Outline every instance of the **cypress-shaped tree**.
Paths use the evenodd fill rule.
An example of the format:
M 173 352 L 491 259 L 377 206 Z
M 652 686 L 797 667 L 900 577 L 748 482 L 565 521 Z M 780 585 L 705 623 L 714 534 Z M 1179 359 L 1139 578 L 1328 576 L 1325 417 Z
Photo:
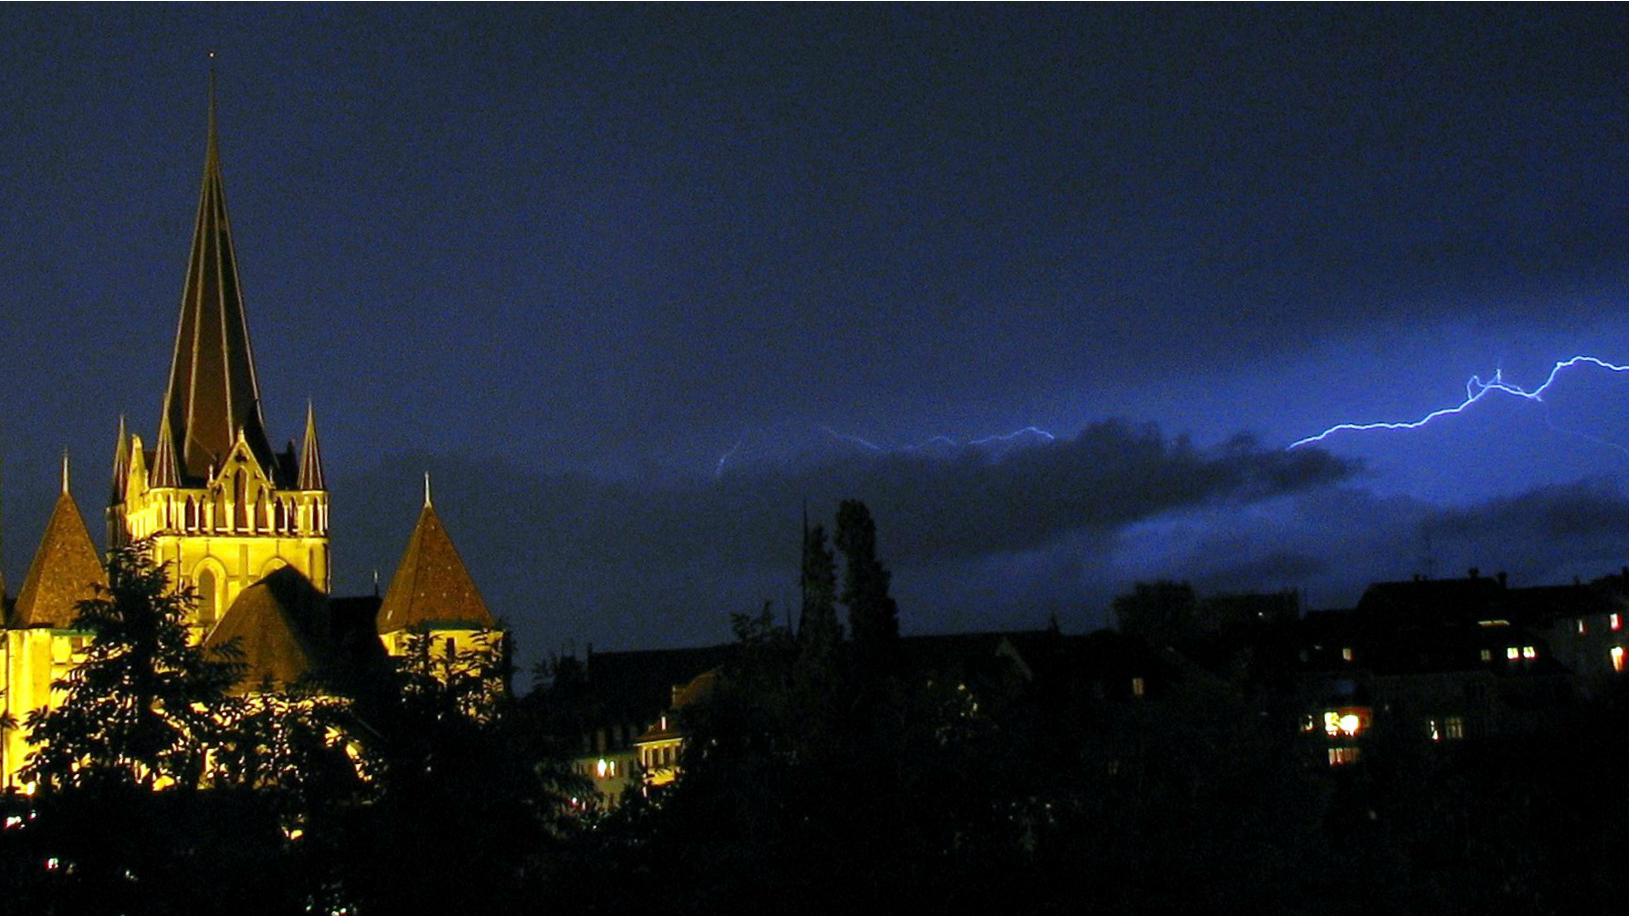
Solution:
M 802 602 L 797 638 L 806 651 L 817 652 L 829 651 L 843 636 L 836 614 L 837 584 L 835 557 L 829 546 L 823 526 L 817 525 L 804 532 L 801 580 Z
M 850 634 L 863 654 L 869 654 L 897 639 L 899 631 L 897 607 L 889 594 L 890 574 L 876 558 L 876 528 L 869 510 L 860 500 L 844 500 L 838 509 L 835 544 L 846 558 L 844 585 L 841 600 L 848 608 Z

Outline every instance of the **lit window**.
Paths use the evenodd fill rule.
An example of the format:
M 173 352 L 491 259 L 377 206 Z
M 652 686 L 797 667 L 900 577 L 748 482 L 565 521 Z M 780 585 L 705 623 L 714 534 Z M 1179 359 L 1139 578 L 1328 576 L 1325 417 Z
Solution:
M 1348 662 L 1352 661 L 1354 657 L 1354 653 L 1352 647 L 1343 647 L 1341 653 L 1343 660 Z
M 1622 627 L 1621 615 L 1615 612 L 1609 615 L 1609 626 L 1611 630 L 1616 631 L 1620 630 Z
M 1492 655 L 1492 650 L 1483 648 L 1480 652 L 1480 659 L 1485 662 L 1491 661 Z
M 1361 750 L 1355 747 L 1336 747 L 1328 749 L 1328 761 L 1330 766 L 1336 766 L 1350 764 L 1357 761 Z
M 1436 718 L 1428 721 L 1428 731 L 1431 742 L 1441 741 L 1441 735 Z
M 1349 707 L 1324 712 L 1323 716 L 1325 733 L 1332 739 L 1339 737 L 1355 737 L 1369 727 L 1370 712 L 1367 708 Z
M 1445 725 L 1446 737 L 1451 740 L 1457 740 L 1465 738 L 1465 725 L 1463 716 L 1447 716 L 1444 725 Z
M 1586 621 L 1582 618 L 1578 618 L 1576 621 L 1576 630 L 1579 635 L 1583 635 L 1587 633 Z
M 1536 658 L 1536 648 L 1532 646 L 1525 646 L 1522 650 L 1522 655 L 1524 659 L 1531 660 Z
M 1520 648 L 1512 646 L 1507 648 L 1507 660 L 1517 660 L 1520 656 Z
M 1143 678 L 1139 677 L 1135 677 L 1131 679 L 1131 687 L 1133 696 L 1138 697 L 1144 696 L 1145 690 L 1145 683 Z
M 1309 714 L 1303 718 L 1302 729 L 1303 732 L 1312 732 L 1316 730 L 1317 726 L 1316 718 L 1313 715 Z
M 1618 673 L 1624 672 L 1625 668 L 1625 649 L 1621 646 L 1615 646 L 1610 649 L 1610 656 L 1613 670 Z

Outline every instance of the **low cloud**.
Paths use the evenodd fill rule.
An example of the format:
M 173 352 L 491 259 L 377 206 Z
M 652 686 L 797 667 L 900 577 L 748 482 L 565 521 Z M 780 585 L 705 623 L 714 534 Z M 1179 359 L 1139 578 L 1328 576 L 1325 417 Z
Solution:
M 611 647 L 671 645 L 726 638 L 728 613 L 757 609 L 765 599 L 785 609 L 795 598 L 801 519 L 806 504 L 811 522 L 828 524 L 844 497 L 866 500 L 878 522 L 880 553 L 893 570 L 907 630 L 1027 624 L 1101 598 L 1117 533 L 1145 520 L 1185 510 L 1221 511 L 1324 488 L 1349 478 L 1355 467 L 1321 451 L 1265 449 L 1244 438 L 1210 450 L 1165 437 L 1155 426 L 1110 422 L 1091 426 L 1072 439 L 1038 443 L 997 456 L 973 447 L 937 454 L 859 450 L 810 466 L 787 468 L 766 463 L 735 468 L 712 480 L 660 484 L 523 470 L 506 461 L 422 455 L 404 458 L 338 484 L 335 535 L 342 591 L 371 587 L 357 573 L 377 566 L 387 578 L 412 526 L 421 468 L 434 471 L 436 505 L 492 606 L 520 629 L 523 643 L 550 649 L 579 640 Z

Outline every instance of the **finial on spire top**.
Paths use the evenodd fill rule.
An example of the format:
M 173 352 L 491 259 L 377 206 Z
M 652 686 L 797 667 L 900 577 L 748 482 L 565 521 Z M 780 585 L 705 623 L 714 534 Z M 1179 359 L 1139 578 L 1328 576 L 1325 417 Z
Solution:
M 69 493 L 69 451 L 65 448 L 62 455 L 61 474 L 61 492 L 65 495 Z
M 216 52 L 212 49 L 208 53 L 209 62 L 208 75 L 207 135 L 206 150 L 206 159 L 217 155 L 216 126 L 216 74 L 214 62 Z
M 428 509 L 432 507 L 431 494 L 431 489 L 430 474 L 427 470 L 424 474 L 424 507 Z

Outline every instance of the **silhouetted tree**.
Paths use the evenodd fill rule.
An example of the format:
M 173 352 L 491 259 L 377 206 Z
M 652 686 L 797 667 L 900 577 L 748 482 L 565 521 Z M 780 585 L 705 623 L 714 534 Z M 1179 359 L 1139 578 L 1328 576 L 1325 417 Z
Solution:
M 802 591 L 802 606 L 797 637 L 801 645 L 815 652 L 827 651 L 843 638 L 836 614 L 837 584 L 835 557 L 828 544 L 824 526 L 816 525 L 804 533 L 801 581 Z
M 64 695 L 56 708 L 35 710 L 28 715 L 29 741 L 35 749 L 21 775 L 47 789 L 106 784 L 195 788 L 205 779 L 208 747 L 218 738 L 230 689 L 242 675 L 235 647 L 213 654 L 190 642 L 185 621 L 195 599 L 190 590 L 171 590 L 165 571 L 153 562 L 145 541 L 114 549 L 107 564 L 108 584 L 97 596 L 79 604 L 74 626 L 92 634 L 83 659 L 52 685 Z
M 503 688 L 508 666 L 500 645 L 489 644 L 466 649 L 443 649 L 425 635 L 410 638 L 395 674 L 357 706 L 370 731 L 361 738 L 373 760 L 374 798 L 347 823 L 342 834 L 325 841 L 342 902 L 364 912 L 497 912 L 520 904 L 554 836 L 565 806 L 560 789 L 570 780 L 566 760 L 550 746 Z
M 849 630 L 861 653 L 874 654 L 883 645 L 897 639 L 899 631 L 897 606 L 889 594 L 890 574 L 877 559 L 875 524 L 866 505 L 858 500 L 844 500 L 838 509 L 835 543 L 846 559 L 842 601 L 849 609 Z
M 262 911 L 294 911 L 295 889 L 282 870 L 284 839 L 268 796 L 233 789 L 243 783 L 216 751 L 232 740 L 232 723 L 242 718 L 242 701 L 227 694 L 242 672 L 234 648 L 213 654 L 190 642 L 185 623 L 193 598 L 188 590 L 172 590 L 163 569 L 152 562 L 146 542 L 115 549 L 108 559 L 106 587 L 79 605 L 74 625 L 92 634 L 82 658 L 53 686 L 63 694 L 57 707 L 28 715 L 29 740 L 36 748 L 21 774 L 39 789 L 29 802 L 28 830 L 8 831 L 5 859 L 29 865 L 7 879 L 7 905 L 26 912 L 163 913 L 213 909 L 224 899 L 253 900 Z

